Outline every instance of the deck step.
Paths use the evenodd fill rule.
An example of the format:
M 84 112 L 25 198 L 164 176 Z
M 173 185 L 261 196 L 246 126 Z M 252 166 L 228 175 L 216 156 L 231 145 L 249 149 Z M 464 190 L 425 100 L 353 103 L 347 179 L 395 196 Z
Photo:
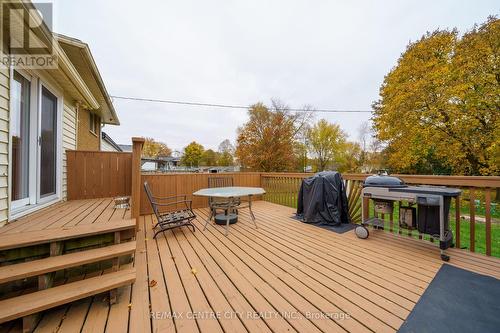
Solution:
M 64 304 L 68 303 L 133 283 L 136 277 L 135 268 L 131 268 L 75 282 L 70 283 L 36 292 L 0 301 L 0 323 L 12 320 L 39 312 Z
M 134 253 L 136 249 L 136 241 L 132 241 L 124 243 L 88 250 L 57 256 L 49 257 L 42 259 L 11 265 L 0 267 L 0 284 L 57 271 L 86 264 L 114 258 Z
M 113 221 L 102 223 L 98 223 L 78 226 L 80 225 L 55 230 L 47 229 L 35 231 L 29 231 L 20 233 L 6 234 L 0 234 L 0 251 L 17 248 L 49 243 L 53 242 L 86 237 L 114 232 L 134 229 L 136 224 L 134 219 L 129 219 L 127 220 Z

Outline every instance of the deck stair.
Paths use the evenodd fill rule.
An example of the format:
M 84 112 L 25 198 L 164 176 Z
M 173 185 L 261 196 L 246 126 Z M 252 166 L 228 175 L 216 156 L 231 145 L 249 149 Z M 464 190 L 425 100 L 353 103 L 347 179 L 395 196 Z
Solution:
M 104 292 L 110 291 L 110 303 L 116 302 L 117 288 L 134 283 L 136 275 L 134 268 L 119 269 L 120 257 L 132 255 L 136 252 L 136 244 L 135 240 L 125 242 L 121 241 L 133 232 L 136 224 L 134 219 L 124 220 L 70 227 L 58 230 L 45 230 L 31 231 L 15 234 L 0 235 L 0 251 L 15 249 L 44 244 L 50 244 L 50 256 L 44 258 L 0 267 L 0 284 L 8 283 L 32 277 L 38 277 L 38 291 L 9 298 L 0 301 L 0 324 L 18 318 L 23 318 L 23 332 L 30 332 L 35 328 L 40 318 L 40 312 L 61 305 Z M 109 273 L 57 286 L 54 286 L 55 272 L 109 260 L 113 263 Z M 64 242 L 73 239 L 79 239 L 106 234 L 114 234 L 114 244 L 107 246 L 63 254 Z

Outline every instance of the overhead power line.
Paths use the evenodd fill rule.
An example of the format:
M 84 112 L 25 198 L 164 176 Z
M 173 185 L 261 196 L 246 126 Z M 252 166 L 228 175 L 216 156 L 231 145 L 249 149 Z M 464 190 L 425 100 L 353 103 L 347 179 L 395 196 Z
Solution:
M 183 105 L 195 106 L 214 107 L 218 108 L 241 109 L 249 109 L 250 106 L 223 104 L 204 103 L 198 102 L 179 101 L 173 100 L 156 99 L 146 98 L 129 97 L 121 96 L 113 96 L 113 95 L 109 97 L 116 99 L 128 100 L 135 101 L 148 102 L 161 103 Z M 289 108 L 288 110 L 296 112 L 312 112 L 335 113 L 371 113 L 371 110 L 355 110 L 333 109 L 315 109 L 293 108 Z

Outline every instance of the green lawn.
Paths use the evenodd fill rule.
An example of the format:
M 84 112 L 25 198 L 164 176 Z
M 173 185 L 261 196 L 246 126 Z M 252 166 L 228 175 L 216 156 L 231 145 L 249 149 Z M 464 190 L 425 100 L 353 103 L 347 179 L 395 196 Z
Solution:
M 289 193 L 269 193 L 265 195 L 265 200 L 294 208 L 296 208 L 297 202 L 297 194 Z M 486 248 L 486 228 L 485 223 L 476 221 L 475 226 L 475 252 L 485 254 Z M 500 224 L 496 223 L 492 223 L 491 228 L 491 255 L 495 257 L 500 257 Z M 464 249 L 468 249 L 470 244 L 470 224 L 468 220 L 460 220 L 460 247 Z M 455 208 L 453 202 L 450 208 L 450 226 L 455 236 Z M 394 220 L 393 231 L 397 233 L 399 229 L 397 221 L 399 214 L 398 204 L 394 207 Z M 469 201 L 462 200 L 461 208 L 461 215 L 469 215 Z M 479 204 L 476 208 L 476 217 L 484 217 L 484 205 Z M 493 219 L 500 219 L 500 211 L 498 209 L 491 214 Z M 418 238 L 418 231 L 412 231 L 412 237 Z M 390 221 L 386 221 L 386 225 L 385 230 L 389 230 Z M 403 234 L 408 234 L 408 230 L 403 230 Z M 430 239 L 425 234 L 424 239 Z M 373 215 L 373 211 L 371 208 L 370 215 Z M 385 219 L 388 220 L 388 215 Z

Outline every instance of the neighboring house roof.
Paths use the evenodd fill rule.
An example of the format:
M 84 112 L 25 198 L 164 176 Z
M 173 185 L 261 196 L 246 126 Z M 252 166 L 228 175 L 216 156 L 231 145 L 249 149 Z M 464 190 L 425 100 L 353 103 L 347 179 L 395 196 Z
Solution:
M 132 152 L 132 145 L 124 144 L 118 144 L 118 145 L 124 153 L 125 152 Z
M 160 159 L 171 162 L 180 162 L 181 158 L 179 157 L 165 156 L 167 157 L 159 157 Z
M 119 125 L 120 123 L 117 115 L 103 81 L 88 45 L 80 40 L 67 36 L 59 34 L 53 34 L 88 86 L 99 103 L 99 107 L 96 111 L 100 114 L 103 123 L 108 124 Z
M 104 132 L 101 132 L 102 140 L 106 141 L 106 142 L 112 146 L 118 151 L 123 151 L 121 147 L 113 141 L 111 137 Z
M 141 161 L 146 162 L 146 161 L 149 162 L 164 162 L 166 161 L 162 160 L 152 157 L 143 157 L 142 156 Z
M 140 158 L 144 161 L 159 162 L 177 162 L 181 160 L 179 159 L 174 157 L 168 156 L 159 156 L 157 157 L 144 157 Z

